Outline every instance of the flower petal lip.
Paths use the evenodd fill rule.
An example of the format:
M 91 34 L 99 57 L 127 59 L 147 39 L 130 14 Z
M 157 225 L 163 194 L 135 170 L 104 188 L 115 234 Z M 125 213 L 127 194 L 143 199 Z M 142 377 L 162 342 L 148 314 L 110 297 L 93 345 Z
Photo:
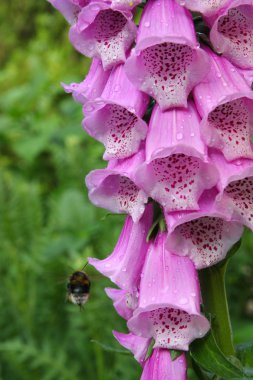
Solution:
M 180 0 L 176 0 L 179 4 L 184 6 L 190 10 L 193 11 L 202 13 L 205 16 L 209 17 L 215 15 L 219 12 L 223 10 L 224 8 L 231 0 L 201 0 L 203 1 L 195 0 L 188 0 L 184 1 Z
M 118 314 L 124 319 L 127 320 L 132 317 L 133 311 L 133 310 L 127 306 L 126 298 L 127 296 L 127 291 L 125 290 L 113 288 L 105 288 L 105 291 L 108 297 L 113 300 L 113 305 Z
M 116 340 L 124 347 L 129 350 L 133 353 L 135 359 L 143 366 L 148 348 L 151 340 L 150 338 L 143 338 L 131 333 L 126 334 L 115 331 L 112 332 Z
M 211 158 L 216 164 L 220 174 L 220 180 L 217 185 L 219 190 L 219 192 L 216 198 L 217 207 L 227 214 L 227 217 L 231 220 L 242 224 L 253 230 L 253 214 L 252 210 L 253 204 L 253 200 L 252 196 L 253 192 L 253 161 L 248 159 L 237 160 L 232 163 L 227 162 L 220 154 L 212 153 Z
M 137 37 L 137 43 L 126 63 L 126 72 L 132 82 L 141 90 L 152 96 L 163 110 L 174 107 L 187 107 L 187 98 L 192 88 L 206 76 L 208 69 L 208 57 L 204 51 L 198 46 L 190 13 L 171 0 L 162 0 L 158 2 L 155 0 L 151 0 L 147 4 L 142 15 Z
M 199 209 L 198 200 L 204 191 L 214 186 L 218 180 L 218 173 L 214 165 L 208 159 L 205 147 L 200 137 L 200 120 L 196 110 L 190 101 L 188 109 L 179 109 L 169 110 L 162 112 L 158 105 L 154 108 L 149 125 L 148 134 L 146 144 L 146 161 L 136 170 L 135 177 L 136 184 L 146 192 L 151 197 L 162 205 L 167 212 L 173 212 L 183 210 L 195 210 Z
M 137 29 L 132 19 L 132 12 L 124 12 L 112 9 L 108 3 L 93 1 L 83 8 L 81 12 L 79 13 L 77 23 L 70 28 L 69 37 L 72 44 L 79 52 L 89 57 L 96 57 L 102 60 L 104 70 L 110 69 L 115 65 L 126 61 L 126 53 L 130 48 L 135 38 Z
M 89 258 L 89 263 L 95 267 L 100 272 L 104 275 L 110 278 L 110 280 L 122 289 L 132 292 L 136 291 L 138 288 L 140 279 L 140 275 L 148 247 L 148 243 L 146 242 L 146 238 L 151 227 L 153 219 L 153 206 L 150 204 L 146 206 L 144 214 L 138 223 L 133 223 L 132 218 L 128 216 L 117 243 L 111 255 L 101 261 L 95 258 Z
M 191 341 L 196 338 L 205 335 L 210 326 L 208 320 L 200 314 L 200 294 L 197 273 L 190 259 L 173 255 L 165 249 L 166 233 L 160 233 L 150 245 L 143 270 L 140 286 L 138 307 L 134 311 L 133 316 L 127 323 L 129 330 L 135 334 L 145 337 L 152 337 L 156 340 L 154 347 L 161 347 L 171 349 L 187 350 Z
M 79 2 L 74 3 L 74 1 L 66 0 L 48 0 L 56 9 L 62 13 L 65 18 L 70 24 L 74 24 L 76 22 L 77 18 L 78 15 L 81 10 L 81 8 L 80 4 L 77 3 Z
M 134 179 L 134 173 L 139 165 L 144 161 L 144 149 L 142 149 L 137 153 L 128 159 L 120 160 L 111 160 L 109 163 L 108 168 L 91 171 L 86 178 L 86 184 L 89 191 L 88 195 L 92 203 L 99 207 L 106 208 L 115 213 L 127 213 L 131 215 L 134 222 L 138 222 L 143 214 L 148 198 L 144 191 L 136 186 Z
M 253 132 L 253 95 L 248 82 L 238 70 L 225 58 L 217 56 L 208 49 L 205 49 L 210 58 L 210 70 L 205 80 L 194 88 L 193 93 L 196 106 L 202 118 L 201 125 L 201 136 L 203 140 L 208 146 L 220 150 L 229 162 L 242 157 L 247 158 L 253 158 L 253 153 L 251 139 Z
M 173 253 L 182 256 L 188 256 L 192 261 L 197 269 L 202 269 L 218 263 L 225 258 L 230 248 L 240 239 L 243 232 L 243 227 L 240 223 L 232 222 L 230 216 L 223 210 L 218 207 L 214 201 L 218 191 L 213 189 L 202 196 L 200 203 L 200 210 L 192 212 L 184 212 L 165 215 L 168 229 L 168 235 L 166 245 L 168 249 Z
M 177 359 L 173 360 L 171 359 L 171 355 L 169 351 L 170 350 L 155 348 L 151 356 L 146 360 L 141 378 L 141 380 L 187 380 L 187 364 L 185 355 L 181 354 Z
M 100 98 L 88 103 L 84 110 L 85 117 L 83 122 L 83 126 L 90 135 L 104 144 L 106 149 L 103 158 L 107 160 L 113 158 L 120 159 L 129 157 L 138 151 L 141 141 L 145 139 L 147 132 L 147 124 L 141 119 L 146 110 L 148 102 L 148 96 L 136 89 L 134 85 L 129 81 L 125 73 L 124 65 L 119 65 L 113 69 L 102 94 Z M 90 110 L 86 110 L 89 106 Z
M 105 86 L 110 74 L 110 71 L 103 71 L 102 63 L 99 59 L 95 58 L 92 61 L 92 62 L 88 73 L 83 81 L 79 83 L 72 83 L 68 85 L 63 83 L 62 82 L 63 89 L 68 93 L 72 93 L 74 100 L 79 103 L 84 104 L 101 96 Z
M 217 18 L 212 27 L 210 34 L 210 39 L 215 49 L 229 59 L 234 64 L 242 68 L 253 68 L 253 0 L 235 0 L 230 3 L 225 12 Z

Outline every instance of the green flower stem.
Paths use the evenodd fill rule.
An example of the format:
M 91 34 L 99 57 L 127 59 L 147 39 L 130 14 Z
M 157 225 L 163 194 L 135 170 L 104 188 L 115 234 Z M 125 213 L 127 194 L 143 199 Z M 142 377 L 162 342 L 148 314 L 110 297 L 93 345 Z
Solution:
M 201 287 L 203 303 L 205 308 L 205 311 L 211 314 L 212 320 L 212 330 L 217 343 L 222 352 L 227 356 L 235 356 L 235 350 L 233 344 L 232 332 L 225 287 L 225 276 L 228 260 L 217 265 L 199 271 L 199 275 Z

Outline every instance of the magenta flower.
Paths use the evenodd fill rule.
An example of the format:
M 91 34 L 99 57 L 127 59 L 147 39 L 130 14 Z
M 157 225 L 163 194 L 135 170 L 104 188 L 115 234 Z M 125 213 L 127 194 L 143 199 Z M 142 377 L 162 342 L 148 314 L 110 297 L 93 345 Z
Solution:
M 103 260 L 99 260 L 94 258 L 89 258 L 89 263 L 95 267 L 100 272 L 121 288 L 130 291 L 136 291 L 139 285 L 140 276 L 145 259 L 148 247 L 148 243 L 146 242 L 146 238 L 151 227 L 153 218 L 153 207 L 151 204 L 146 206 L 144 214 L 138 223 L 134 223 L 131 217 L 127 217 L 126 221 L 118 241 L 114 250 L 110 256 Z
M 217 56 L 208 49 L 206 50 L 210 58 L 210 71 L 204 82 L 196 86 L 194 90 L 194 98 L 198 111 L 203 118 L 201 124 L 202 137 L 206 144 L 222 151 L 226 159 L 230 161 L 242 157 L 249 158 L 253 158 L 252 144 L 250 139 L 253 133 L 253 95 L 247 82 L 232 64 L 224 58 Z
M 143 372 L 140 380 L 187 380 L 187 365 L 185 355 L 183 354 L 175 360 L 173 362 L 169 351 L 165 349 L 156 348 L 153 352 L 151 357 L 148 358 L 145 363 Z
M 252 0 L 232 0 L 225 12 L 216 19 L 212 27 L 210 34 L 210 39 L 216 50 L 227 58 L 234 64 L 242 68 L 253 68 L 253 4 Z
M 149 345 L 152 339 L 148 338 L 144 338 L 131 333 L 126 334 L 115 331 L 112 332 L 114 336 L 121 345 L 129 350 L 133 353 L 135 359 L 143 366 Z
M 201 12 L 202 14 L 206 16 L 210 16 L 216 13 L 221 10 L 224 6 L 228 4 L 231 0 L 176 0 L 179 4 L 184 6 L 193 11 Z
M 192 261 L 197 269 L 205 268 L 217 263 L 225 258 L 230 248 L 240 239 L 243 232 L 243 226 L 235 222 L 228 222 L 231 218 L 227 215 L 226 210 L 222 210 L 216 206 L 213 201 L 216 196 L 210 192 L 210 198 L 205 194 L 200 203 L 200 210 L 192 212 L 185 212 L 170 214 L 166 214 L 166 219 L 168 230 L 167 248 L 173 253 L 182 256 L 188 256 Z
M 113 66 L 126 60 L 126 53 L 130 48 L 135 38 L 136 32 L 136 27 L 132 20 L 132 12 L 122 12 L 117 10 L 113 10 L 109 4 L 97 1 L 92 1 L 80 11 L 76 24 L 71 27 L 69 35 L 70 40 L 76 49 L 83 54 L 89 57 L 96 57 L 102 60 L 102 63 L 105 70 L 112 68 Z
M 154 347 L 183 350 L 188 350 L 188 347 L 192 340 L 205 335 L 209 329 L 209 323 L 205 317 L 200 314 L 200 294 L 196 271 L 193 264 L 188 258 L 173 255 L 165 249 L 166 233 L 161 233 L 156 237 L 155 241 L 150 244 L 141 279 L 138 306 L 134 311 L 133 316 L 127 323 L 129 330 L 135 334 L 147 338 L 152 337 L 156 340 Z
M 89 3 L 89 0 L 48 0 L 56 9 L 62 13 L 65 18 L 70 24 L 74 24 L 76 22 L 78 15 L 82 8 L 83 7 Z
M 148 200 L 148 198 L 144 191 L 135 184 L 134 179 L 134 175 L 137 168 L 144 160 L 144 150 L 142 149 L 133 156 L 124 160 L 111 160 L 106 169 L 101 169 L 90 172 L 86 179 L 86 184 L 89 190 L 89 200 L 97 206 L 105 208 L 116 213 L 127 213 L 132 216 L 134 222 L 137 222 L 141 217 L 145 209 L 145 204 Z
M 84 108 L 85 118 L 83 122 L 83 126 L 90 135 L 100 141 L 105 145 L 106 150 L 104 155 L 104 159 L 108 159 L 115 158 L 120 159 L 129 157 L 138 151 L 141 141 L 145 139 L 147 132 L 147 124 L 141 119 L 145 112 L 148 102 L 148 96 L 137 90 L 134 86 L 128 79 L 125 73 L 124 65 L 117 65 L 112 72 L 100 98 L 90 103 Z
M 80 83 L 72 83 L 69 85 L 63 83 L 62 85 L 67 93 L 72 93 L 74 100 L 84 105 L 87 101 L 96 99 L 96 98 L 100 97 L 103 91 L 110 74 L 110 71 L 104 71 L 102 65 L 101 61 L 94 57 L 91 64 L 90 69 L 84 80 Z
M 211 156 L 218 169 L 220 174 L 220 179 L 218 186 L 220 192 L 216 198 L 217 206 L 226 213 L 227 217 L 234 221 L 241 223 L 253 230 L 253 191 L 252 193 L 253 185 L 253 160 L 242 160 L 231 163 L 226 162 L 222 156 L 216 154 Z
M 133 295 L 129 293 L 125 290 L 112 288 L 105 288 L 105 291 L 108 297 L 113 301 L 113 305 L 118 314 L 123 318 L 123 319 L 128 320 L 132 317 L 133 313 L 133 310 L 136 308 L 137 304 L 137 299 L 135 299 Z
M 173 109 L 162 113 L 158 105 L 154 108 L 150 122 L 146 145 L 146 162 L 142 164 L 136 172 L 135 181 L 139 187 L 143 189 L 151 197 L 160 203 L 164 207 L 167 212 L 183 210 L 199 210 L 198 201 L 204 190 L 214 187 L 218 179 L 217 171 L 212 163 L 209 163 L 206 153 L 206 149 L 200 137 L 200 119 L 192 102 L 187 109 Z
M 136 46 L 126 64 L 126 71 L 129 78 L 138 88 L 155 98 L 162 110 L 177 106 L 178 107 L 187 107 L 187 98 L 192 88 L 204 78 L 207 73 L 208 67 L 208 58 L 205 52 L 198 47 L 191 15 L 184 9 L 178 5 L 172 0 L 149 0 L 143 12 L 140 25 L 138 31 L 137 42 Z

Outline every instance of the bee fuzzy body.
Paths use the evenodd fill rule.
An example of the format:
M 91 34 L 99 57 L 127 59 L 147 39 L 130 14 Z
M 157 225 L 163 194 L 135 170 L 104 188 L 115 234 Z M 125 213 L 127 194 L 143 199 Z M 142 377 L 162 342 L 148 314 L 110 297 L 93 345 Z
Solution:
M 75 271 L 69 278 L 67 286 L 67 299 L 72 303 L 77 305 L 82 306 L 86 303 L 89 297 L 90 287 L 90 281 L 86 273 L 82 271 Z

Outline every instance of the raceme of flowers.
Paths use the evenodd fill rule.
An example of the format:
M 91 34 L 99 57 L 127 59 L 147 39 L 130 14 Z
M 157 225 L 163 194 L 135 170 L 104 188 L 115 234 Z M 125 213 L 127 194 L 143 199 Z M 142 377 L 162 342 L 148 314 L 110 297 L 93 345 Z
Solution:
M 251 139 L 253 134 L 253 94 L 250 87 L 253 77 L 253 0 L 149 0 L 144 4 L 139 0 L 49 0 L 71 24 L 69 34 L 70 41 L 77 50 L 92 59 L 89 73 L 82 82 L 63 86 L 83 107 L 84 116 L 83 127 L 88 134 L 104 145 L 104 160 L 108 161 L 107 168 L 91 171 L 86 179 L 90 199 L 96 206 L 105 208 L 113 212 L 128 214 L 117 244 L 112 254 L 103 260 L 90 258 L 89 262 L 119 287 L 105 290 L 117 311 L 127 322 L 129 334 L 114 332 L 115 338 L 134 355 L 143 368 L 142 380 L 182 380 L 188 378 L 185 353 L 193 340 L 204 336 L 210 328 L 209 322 L 200 310 L 201 297 L 197 270 L 208 267 L 223 260 L 232 246 L 240 239 L 245 225 L 253 230 L 253 152 Z M 192 11 L 199 12 L 210 29 L 210 46 L 198 44 Z M 158 203 L 166 221 L 166 227 L 152 235 Z M 143 8 L 138 28 L 134 21 L 135 11 Z M 172 361 L 170 350 L 182 350 L 181 356 Z M 152 355 L 147 355 L 149 345 L 153 345 Z

